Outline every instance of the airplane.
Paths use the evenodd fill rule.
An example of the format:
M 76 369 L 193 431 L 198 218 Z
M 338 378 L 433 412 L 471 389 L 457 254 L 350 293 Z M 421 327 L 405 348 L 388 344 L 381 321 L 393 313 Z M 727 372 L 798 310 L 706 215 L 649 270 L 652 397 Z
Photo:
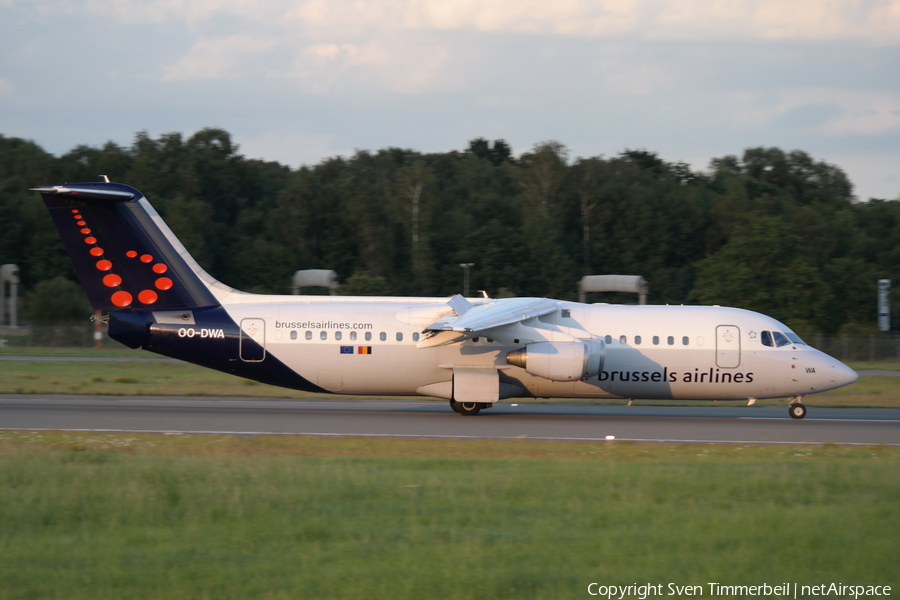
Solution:
M 790 397 L 789 416 L 798 420 L 806 415 L 803 396 L 848 385 L 858 378 L 854 370 L 806 344 L 783 323 L 754 311 L 716 306 L 636 306 L 581 303 L 543 298 L 466 298 L 459 294 L 448 298 L 264 295 L 242 292 L 217 281 L 200 267 L 138 189 L 106 181 L 37 187 L 51 215 L 94 310 L 108 311 L 108 335 L 121 343 L 260 382 L 309 392 L 354 395 L 428 396 L 449 400 L 452 410 L 471 417 L 501 400 L 524 398 L 577 398 L 737 400 L 753 403 L 758 399 Z

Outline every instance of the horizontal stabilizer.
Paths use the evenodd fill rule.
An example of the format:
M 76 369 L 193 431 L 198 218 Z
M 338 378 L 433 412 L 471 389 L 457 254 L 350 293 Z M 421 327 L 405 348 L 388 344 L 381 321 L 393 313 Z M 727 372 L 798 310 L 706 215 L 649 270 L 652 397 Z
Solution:
M 98 189 L 82 187 L 48 186 L 30 189 L 35 191 L 45 194 L 51 194 L 61 196 L 67 196 L 74 199 L 83 200 L 125 201 L 133 199 L 135 197 L 134 193 L 122 190 L 106 189 Z

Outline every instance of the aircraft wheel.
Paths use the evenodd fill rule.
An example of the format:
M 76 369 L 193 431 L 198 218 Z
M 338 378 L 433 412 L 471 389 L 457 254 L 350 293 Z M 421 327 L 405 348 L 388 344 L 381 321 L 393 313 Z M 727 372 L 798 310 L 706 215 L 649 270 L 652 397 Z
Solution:
M 481 403 L 469 402 L 464 402 L 460 403 L 457 403 L 458 406 L 456 410 L 460 414 L 466 416 L 473 416 L 477 415 L 480 411 L 482 407 Z
M 450 400 L 449 402 L 451 409 L 455 412 L 459 413 L 459 405 L 460 403 L 453 400 Z
M 805 417 L 807 410 L 803 404 L 797 403 L 789 406 L 789 413 L 792 418 L 797 419 L 801 419 Z

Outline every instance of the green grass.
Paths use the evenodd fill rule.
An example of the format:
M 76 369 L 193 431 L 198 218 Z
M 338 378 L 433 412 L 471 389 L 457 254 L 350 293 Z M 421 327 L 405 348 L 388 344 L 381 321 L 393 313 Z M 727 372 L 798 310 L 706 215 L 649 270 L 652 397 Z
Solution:
M 0 393 L 35 394 L 144 395 L 211 396 L 250 396 L 296 398 L 309 398 L 315 395 L 262 384 L 187 363 L 133 362 L 40 362 L 0 361 Z
M 894 361 L 848 361 L 846 364 L 855 370 L 872 370 L 895 371 L 900 370 L 900 362 Z
M 76 357 L 110 357 L 133 358 L 160 358 L 160 355 L 140 349 L 134 350 L 113 341 L 107 341 L 105 346 L 99 350 L 89 347 L 53 347 L 31 346 L 14 346 L 0 347 L 0 356 L 53 356 Z
M 854 383 L 848 386 L 820 394 L 806 397 L 804 403 L 815 406 L 856 407 L 900 407 L 900 376 L 862 376 Z
M 525 441 L 386 440 L 353 438 L 108 435 L 0 432 L 0 598 L 585 598 L 587 583 L 759 584 L 765 582 L 899 584 L 895 558 L 900 555 L 899 450 L 894 448 L 790 447 L 540 443 Z

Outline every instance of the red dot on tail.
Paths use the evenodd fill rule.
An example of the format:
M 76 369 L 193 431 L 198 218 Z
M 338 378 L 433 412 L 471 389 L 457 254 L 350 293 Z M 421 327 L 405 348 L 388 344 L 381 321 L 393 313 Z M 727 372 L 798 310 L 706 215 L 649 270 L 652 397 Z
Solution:
M 112 267 L 111 261 L 107 260 L 101 260 L 96 263 L 97 270 L 105 271 L 109 271 Z
M 143 304 L 151 304 L 156 302 L 158 298 L 158 294 L 152 290 L 142 290 L 138 295 L 139 301 Z
M 153 259 L 152 255 L 147 254 L 143 254 L 140 258 L 141 262 L 148 263 L 152 262 L 154 260 Z
M 86 222 L 82 220 L 81 221 L 77 221 L 77 225 L 82 227 L 86 225 Z
M 98 247 L 93 247 L 95 248 L 91 248 L 89 252 L 92 256 L 97 257 L 101 256 L 104 252 L 102 248 Z
M 122 282 L 122 278 L 115 274 L 107 274 L 102 280 L 104 284 L 108 287 L 115 287 L 119 286 Z
M 156 263 L 158 264 L 153 265 L 152 269 L 155 273 L 160 274 L 161 274 L 165 273 L 168 269 L 167 265 L 160 263 Z
M 137 252 L 132 250 L 126 252 L 126 256 L 129 258 L 133 258 L 137 256 Z
M 79 220 L 83 219 L 82 215 L 78 214 L 73 215 L 73 217 L 75 220 Z
M 113 293 L 111 297 L 113 304 L 119 307 L 125 307 L 131 304 L 133 298 L 131 294 L 127 292 L 123 291 L 118 291 Z
M 70 211 L 74 214 L 76 214 L 80 211 L 77 209 L 73 209 Z
M 80 234 L 81 233 L 86 235 L 91 233 L 91 229 L 85 227 L 80 230 Z
M 155 282 L 155 288 L 162 290 L 170 290 L 173 286 L 173 282 L 170 278 L 164 277 L 160 277 Z
M 87 237 L 83 240 L 88 244 L 95 244 L 97 241 L 95 237 Z

